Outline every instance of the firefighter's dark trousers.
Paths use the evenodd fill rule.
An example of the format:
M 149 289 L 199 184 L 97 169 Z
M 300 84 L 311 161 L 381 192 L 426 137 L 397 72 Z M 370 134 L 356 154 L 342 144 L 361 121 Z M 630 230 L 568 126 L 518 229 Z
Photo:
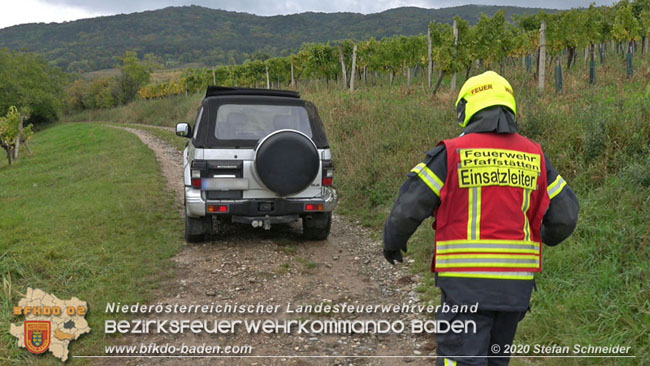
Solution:
M 444 334 L 439 331 L 445 327 L 440 324 L 436 336 L 438 347 L 438 357 L 436 366 L 505 366 L 509 364 L 510 356 L 504 353 L 504 346 L 512 344 L 514 339 L 518 323 L 524 316 L 526 312 L 485 311 L 480 309 L 477 313 L 445 313 L 441 311 L 436 314 L 436 320 L 442 320 L 450 323 L 460 320 L 463 325 L 467 324 L 468 332 L 455 333 L 450 330 Z M 476 325 L 476 333 L 474 333 L 474 326 L 466 321 L 473 321 Z M 454 356 L 489 356 L 487 357 L 452 357 Z

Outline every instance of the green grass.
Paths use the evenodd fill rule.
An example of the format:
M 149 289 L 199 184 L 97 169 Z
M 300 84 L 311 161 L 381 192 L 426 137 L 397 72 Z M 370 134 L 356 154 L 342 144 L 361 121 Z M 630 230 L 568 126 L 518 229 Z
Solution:
M 291 263 L 290 262 L 286 262 L 282 264 L 275 270 L 275 273 L 278 275 L 282 275 L 286 274 L 290 271 L 291 267 Z
M 281 250 L 287 255 L 295 255 L 297 252 L 297 247 L 294 245 L 287 245 L 283 246 L 280 246 Z
M 296 257 L 295 260 L 303 266 L 303 270 L 305 273 L 309 273 L 319 267 L 319 263 L 311 261 L 307 259 L 300 257 Z
M 31 144 L 34 154 L 22 157 L 15 166 L 0 166 L 0 271 L 4 284 L 0 297 L 0 317 L 7 330 L 9 322 L 22 322 L 22 318 L 12 316 L 12 309 L 28 287 L 39 288 L 62 299 L 74 296 L 87 301 L 89 308 L 88 320 L 92 331 L 69 345 L 71 355 L 103 355 L 103 345 L 111 343 L 103 333 L 104 309 L 108 301 L 127 303 L 149 301 L 164 279 L 173 274 L 170 259 L 183 244 L 181 223 L 173 206 L 173 196 L 167 192 L 152 152 L 130 133 L 98 125 L 84 124 L 62 124 L 36 134 Z M 4 331 L 0 337 L 0 363 L 17 364 L 59 365 L 60 361 L 49 355 L 39 357 L 15 346 L 16 339 Z M 66 363 L 74 365 L 86 363 L 72 358 Z

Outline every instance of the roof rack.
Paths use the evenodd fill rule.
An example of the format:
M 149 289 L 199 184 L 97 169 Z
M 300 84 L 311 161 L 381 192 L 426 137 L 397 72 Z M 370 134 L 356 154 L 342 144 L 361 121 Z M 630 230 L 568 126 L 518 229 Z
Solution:
M 207 86 L 206 97 L 218 96 L 235 95 L 249 95 L 272 96 L 285 97 L 296 98 L 300 98 L 300 94 L 298 92 L 286 90 L 269 89 L 247 88 L 226 87 L 220 86 Z

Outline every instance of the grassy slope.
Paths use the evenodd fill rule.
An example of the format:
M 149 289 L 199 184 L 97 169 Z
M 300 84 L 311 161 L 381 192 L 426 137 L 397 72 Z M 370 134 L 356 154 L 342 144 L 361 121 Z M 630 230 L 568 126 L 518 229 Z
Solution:
M 565 73 L 564 92 L 560 95 L 554 94 L 551 71 L 545 94 L 539 98 L 533 80 L 522 82 L 523 72 L 508 69 L 507 74 L 518 96 L 521 133 L 540 142 L 556 167 L 575 190 L 581 202 L 580 223 L 574 235 L 561 246 L 545 250 L 545 270 L 538 278 L 539 292 L 534 294 L 532 302 L 533 313 L 527 316 L 518 335 L 518 342 L 566 345 L 580 344 L 607 345 L 612 344 L 631 345 L 637 360 L 570 360 L 570 364 L 631 365 L 650 363 L 650 340 L 647 335 L 650 322 L 650 255 L 649 251 L 650 229 L 647 218 L 650 213 L 650 90 L 645 84 L 650 77 L 650 69 L 647 61 L 637 66 L 636 77 L 629 82 L 624 76 L 623 66 L 610 54 L 609 65 L 598 68 L 598 86 L 587 87 L 587 74 L 581 61 L 578 68 Z M 336 184 L 341 197 L 340 212 L 361 218 L 363 223 L 380 230 L 407 172 L 441 139 L 457 136 L 461 131 L 454 122 L 455 118 L 452 107 L 456 94 L 444 91 L 433 97 L 424 92 L 421 78 L 409 93 L 403 86 L 377 88 L 363 87 L 352 95 L 333 89 L 317 91 L 303 90 L 304 97 L 316 103 L 326 126 L 337 166 Z M 179 105 L 179 98 L 187 101 L 186 120 L 191 120 L 200 95 L 148 102 L 140 101 L 113 111 L 92 112 L 103 120 L 122 122 L 146 122 L 151 117 L 153 124 L 171 126 L 175 121 L 155 111 L 166 111 Z M 433 249 L 434 233 L 425 222 L 409 243 L 409 255 L 416 260 L 413 270 L 426 275 L 420 289 L 425 299 L 436 301 L 438 294 L 428 270 Z M 568 360 L 545 360 L 542 365 L 564 365 Z
M 151 100 L 137 100 L 125 106 L 120 106 L 113 109 L 89 110 L 65 117 L 67 121 L 106 121 L 124 123 L 138 123 L 159 126 L 173 127 L 178 122 L 193 122 L 196 117 L 196 112 L 203 97 L 201 94 L 186 96 L 176 96 L 165 99 Z
M 66 124 L 53 127 L 37 134 L 31 144 L 34 154 L 22 158 L 16 166 L 0 168 L 0 234 L 0 270 L 5 285 L 0 295 L 2 325 L 23 320 L 11 316 L 11 310 L 27 287 L 39 288 L 64 299 L 74 296 L 89 302 L 90 312 L 87 316 L 92 331 L 70 345 L 71 354 L 103 354 L 103 345 L 110 343 L 103 334 L 104 308 L 107 301 L 135 302 L 148 300 L 163 278 L 172 274 L 169 259 L 182 245 L 182 226 L 173 207 L 173 198 L 161 180 L 153 153 L 134 136 L 126 132 L 107 127 L 85 124 Z M 0 353 L 5 361 L 11 360 L 15 363 L 60 364 L 53 356 L 37 357 L 10 344 L 16 339 L 3 331 L 0 343 Z M 71 359 L 68 364 L 78 364 L 83 362 Z

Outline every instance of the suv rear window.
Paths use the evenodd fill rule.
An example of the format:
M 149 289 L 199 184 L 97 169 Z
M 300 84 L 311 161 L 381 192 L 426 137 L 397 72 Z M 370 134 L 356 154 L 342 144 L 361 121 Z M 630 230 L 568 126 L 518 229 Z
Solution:
M 312 132 L 308 115 L 306 109 L 301 106 L 279 105 L 244 104 L 225 104 L 220 106 L 217 112 L 215 131 L 215 137 L 219 140 L 259 140 L 274 131 L 285 129 L 291 129 L 299 131 L 312 138 Z

